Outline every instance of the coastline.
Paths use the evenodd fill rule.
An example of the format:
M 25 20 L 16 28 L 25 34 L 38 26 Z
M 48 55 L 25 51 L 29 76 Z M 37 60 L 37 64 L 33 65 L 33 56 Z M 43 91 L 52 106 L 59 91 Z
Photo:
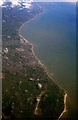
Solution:
M 67 93 L 65 91 L 64 100 L 64 109 L 62 113 L 60 115 L 57 120 L 59 120 L 63 115 L 63 114 L 67 112 L 66 103 L 67 97 Z
M 64 91 L 64 109 L 62 113 L 60 115 L 57 120 L 59 120 L 63 115 L 63 114 L 67 112 L 66 104 L 67 96 L 67 92 L 59 85 L 57 85 L 59 84 L 55 82 L 57 81 L 55 81 L 47 70 L 47 68 L 45 66 L 38 58 L 35 54 L 34 49 L 34 45 L 27 40 L 27 39 L 22 36 L 20 32 L 23 26 L 33 20 L 38 16 L 43 14 L 44 12 L 44 11 L 40 13 L 34 16 L 34 17 L 27 21 L 22 24 L 18 31 L 18 33 L 20 37 L 21 38 L 27 43 L 31 45 L 32 45 L 31 50 L 33 54 L 33 55 L 36 59 L 38 62 L 42 67 L 45 71 L 48 76 L 60 89 Z M 41 96 L 40 95 L 40 97 L 41 97 Z M 37 106 L 38 106 L 38 105 L 37 104 Z

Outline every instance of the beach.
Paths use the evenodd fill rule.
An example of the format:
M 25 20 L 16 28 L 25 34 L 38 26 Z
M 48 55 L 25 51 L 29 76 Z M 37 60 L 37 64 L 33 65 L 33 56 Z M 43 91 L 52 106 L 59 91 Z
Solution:
M 19 35 L 21 39 L 22 37 L 22 41 L 23 40 L 28 44 L 32 45 L 31 49 L 34 57 L 35 57 L 38 62 L 43 68 L 47 74 L 50 79 L 51 77 L 52 80 L 59 88 L 60 89 L 64 90 L 64 94 L 65 92 L 64 97 L 64 110 L 63 111 L 58 118 L 58 120 L 62 117 L 65 112 L 67 112 L 66 105 L 67 96 L 67 92 L 53 79 L 52 76 L 47 70 L 47 68 L 45 66 L 38 58 L 35 54 L 34 49 L 34 45 L 27 40 L 27 39 L 22 36 L 20 32 L 23 26 L 33 20 L 38 16 L 42 15 L 44 13 L 39 13 L 41 14 L 37 15 L 28 21 L 22 24 L 19 30 Z M 44 92 L 43 90 L 39 96 L 39 99 L 36 106 L 34 114 L 38 114 L 37 111 L 39 102 L 40 102 L 41 97 L 44 93 Z

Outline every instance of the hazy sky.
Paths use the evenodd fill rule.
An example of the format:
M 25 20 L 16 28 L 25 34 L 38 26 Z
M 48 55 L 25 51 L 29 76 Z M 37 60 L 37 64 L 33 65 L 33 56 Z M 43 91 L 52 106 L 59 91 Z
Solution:
M 35 1 L 39 1 L 44 2 L 42 1 L 47 2 L 45 1 L 50 2 L 76 2 L 78 0 L 33 0 Z

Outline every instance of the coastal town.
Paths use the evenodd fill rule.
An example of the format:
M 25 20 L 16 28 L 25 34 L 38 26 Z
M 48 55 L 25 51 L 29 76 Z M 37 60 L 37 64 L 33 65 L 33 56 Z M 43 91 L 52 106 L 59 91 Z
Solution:
M 34 48 L 32 44 L 31 44 L 20 34 L 21 26 L 25 23 L 31 19 L 32 19 L 37 15 L 43 12 L 43 10 L 35 3 L 32 4 L 32 8 L 30 10 L 28 9 L 21 9 L 18 7 L 10 8 L 10 3 L 6 3 L 8 7 L 3 7 L 3 13 L 2 11 L 3 18 L 2 23 L 3 27 L 2 34 L 3 39 L 2 54 L 2 70 L 3 90 L 2 100 L 3 109 L 2 114 L 4 120 L 13 120 L 40 119 L 38 120 L 47 118 L 46 119 L 50 118 L 54 120 L 55 120 L 59 119 L 61 115 L 65 112 L 66 112 L 66 101 L 67 93 L 54 82 L 47 72 L 46 68 L 45 67 L 36 56 L 34 52 Z

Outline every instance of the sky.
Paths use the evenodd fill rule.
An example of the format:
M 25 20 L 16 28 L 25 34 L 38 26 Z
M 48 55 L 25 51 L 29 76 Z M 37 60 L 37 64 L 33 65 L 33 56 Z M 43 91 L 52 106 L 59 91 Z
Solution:
M 78 0 L 35 0 L 33 1 L 37 1 L 44 2 L 42 1 L 47 2 L 45 1 L 50 2 L 77 2 Z

